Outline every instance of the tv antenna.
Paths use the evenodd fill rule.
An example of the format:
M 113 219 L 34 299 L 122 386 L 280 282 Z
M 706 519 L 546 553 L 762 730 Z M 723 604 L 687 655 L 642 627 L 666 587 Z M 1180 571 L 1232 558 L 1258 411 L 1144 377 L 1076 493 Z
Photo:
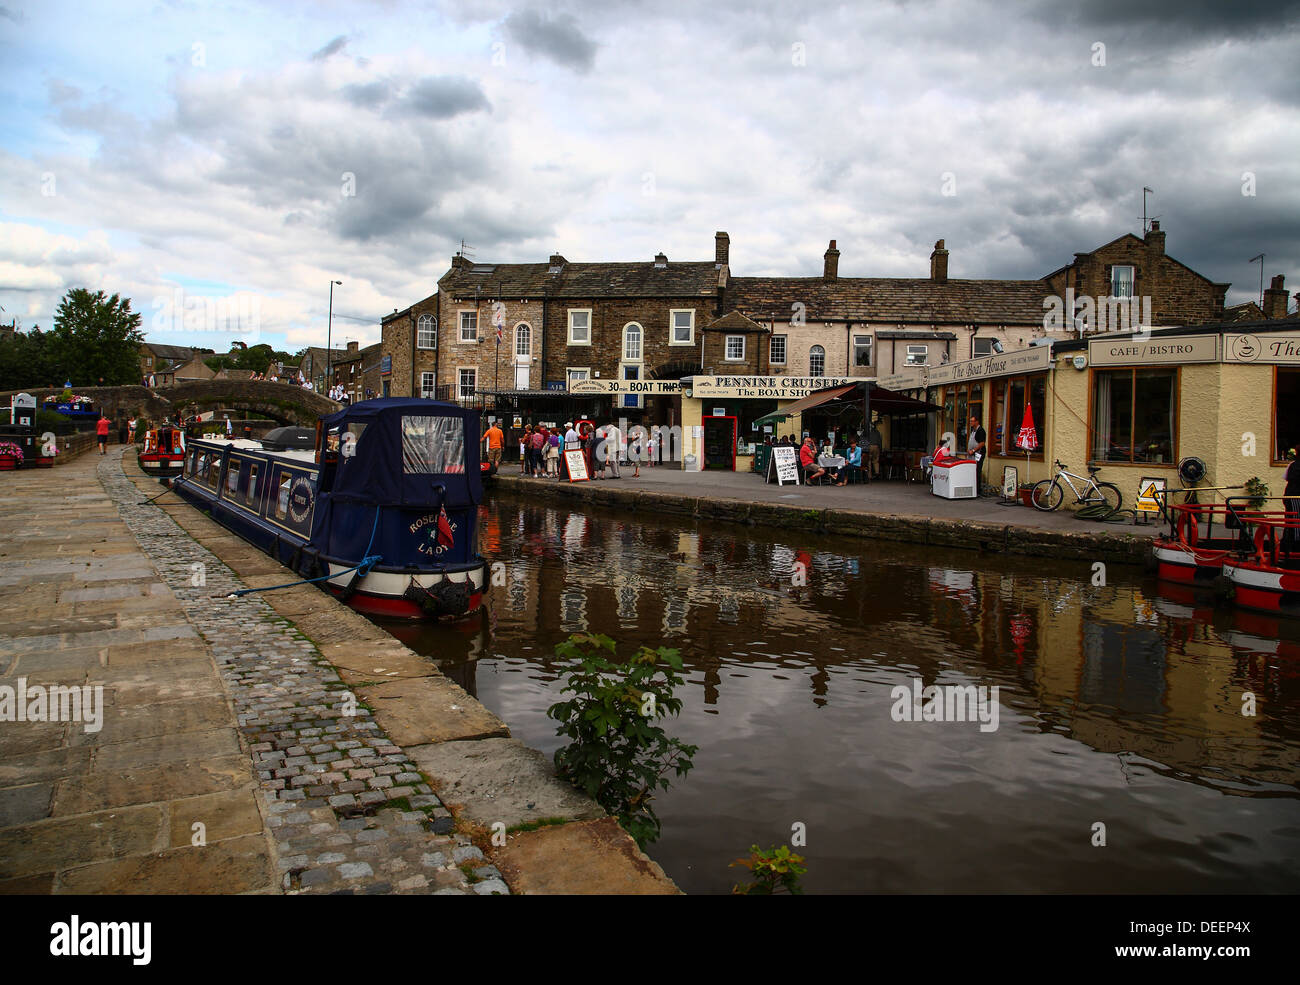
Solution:
M 1264 290 L 1263 286 L 1264 278 L 1264 271 L 1263 260 L 1266 254 L 1263 253 L 1251 258 L 1248 262 L 1252 263 L 1258 261 L 1260 262 L 1260 297 L 1259 304 L 1262 311 L 1263 305 Z
M 1161 215 L 1149 216 L 1147 205 L 1147 194 L 1154 194 L 1154 190 L 1144 186 L 1143 189 L 1143 207 L 1142 226 L 1144 235 L 1150 231 L 1150 221 L 1161 218 Z
M 466 244 L 463 238 L 460 242 L 460 249 L 458 255 L 468 258 L 472 258 L 475 250 L 473 246 Z

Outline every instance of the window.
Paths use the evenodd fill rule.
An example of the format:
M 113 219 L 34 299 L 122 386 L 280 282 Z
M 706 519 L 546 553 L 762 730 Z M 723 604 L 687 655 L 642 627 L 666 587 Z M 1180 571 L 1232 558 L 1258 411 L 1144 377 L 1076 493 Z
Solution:
M 1029 453 L 1029 459 L 1043 461 L 1045 440 L 1046 374 L 1041 373 L 1030 376 L 1009 377 L 995 380 L 992 385 L 992 413 L 987 429 L 990 454 L 1025 458 L 1026 450 L 1018 445 L 1020 429 L 1024 421 L 1026 400 L 1029 404 L 1036 433 L 1036 445 Z
M 973 358 L 980 358 L 990 356 L 994 354 L 993 343 L 995 340 L 991 338 L 973 338 Z
M 1285 464 L 1285 456 L 1288 450 L 1300 446 L 1300 419 L 1292 410 L 1300 399 L 1300 369 L 1296 368 L 1277 366 L 1275 372 L 1273 439 L 1273 459 L 1275 464 Z
M 928 365 L 928 346 L 923 344 L 919 345 L 912 344 L 908 344 L 906 348 L 906 354 L 905 365 L 916 366 L 923 366 Z
M 624 327 L 624 361 L 637 362 L 642 361 L 642 342 L 643 330 L 640 324 L 633 322 Z
M 515 356 L 527 359 L 531 357 L 531 327 L 526 323 L 521 323 L 515 327 Z
M 463 473 L 465 468 L 464 429 L 460 417 L 404 416 L 402 420 L 402 445 L 403 471 L 407 474 L 432 474 Z
M 286 518 L 288 511 L 289 499 L 292 483 L 292 474 L 287 470 L 280 470 L 279 477 L 278 499 L 272 506 L 272 515 L 277 518 Z
M 872 363 L 872 348 L 873 340 L 871 336 L 865 335 L 854 335 L 853 340 L 853 366 L 858 367 L 870 367 Z
M 474 397 L 476 386 L 476 378 L 477 372 L 476 368 L 460 368 L 458 372 L 458 392 L 459 398 L 462 402 L 470 400 Z
M 727 335 L 725 341 L 725 355 L 724 357 L 726 361 L 743 361 L 745 358 L 745 337 L 742 335 Z
M 819 345 L 815 345 L 810 349 L 809 362 L 809 375 L 812 377 L 823 377 L 825 374 L 825 352 L 823 347 Z
M 478 334 L 477 311 L 460 311 L 459 316 L 459 342 L 478 342 Z
M 430 372 L 421 372 L 420 397 L 426 399 L 435 399 L 436 387 L 434 377 L 434 373 Z
M 589 368 L 580 368 L 570 367 L 566 369 L 566 377 L 567 385 L 570 386 L 575 382 L 588 380 L 590 377 L 590 372 Z
M 670 313 L 670 345 L 692 345 L 694 340 L 694 328 L 695 314 L 694 309 L 672 309 Z
M 957 447 L 952 450 L 959 455 L 966 452 L 969 433 L 968 420 L 973 415 L 983 423 L 984 384 L 980 382 L 965 384 L 951 384 L 943 388 L 943 395 L 939 403 L 943 407 L 938 423 L 939 434 L 951 432 L 957 440 Z
M 258 506 L 257 483 L 260 462 L 253 462 L 250 466 L 250 470 L 248 482 L 245 495 L 245 502 L 251 508 L 256 510 Z
M 786 362 L 787 335 L 772 335 L 770 341 L 770 345 L 769 362 L 775 365 L 784 365 Z
M 1133 266 L 1124 266 L 1116 265 L 1111 268 L 1111 296 L 1117 298 L 1129 298 L 1133 296 L 1133 292 L 1135 275 Z
M 417 349 L 437 349 L 437 335 L 436 322 L 433 316 L 429 314 L 424 314 L 419 317 L 417 324 Z
M 231 457 L 227 471 L 227 476 L 226 499 L 233 499 L 238 490 L 238 482 L 242 465 L 242 460 Z
M 1177 437 L 1176 433 L 1177 411 L 1176 400 L 1177 370 L 1115 370 L 1094 372 L 1093 413 L 1093 457 L 1094 461 L 1171 464 L 1176 461 Z
M 568 314 L 568 345 L 591 345 L 591 309 L 569 309 Z

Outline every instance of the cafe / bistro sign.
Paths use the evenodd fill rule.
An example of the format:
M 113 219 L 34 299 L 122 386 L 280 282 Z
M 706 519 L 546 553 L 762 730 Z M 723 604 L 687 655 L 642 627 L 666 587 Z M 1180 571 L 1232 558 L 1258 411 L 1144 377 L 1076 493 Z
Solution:
M 611 379 L 609 380 L 574 380 L 569 384 L 568 392 L 573 395 L 589 396 L 634 394 L 643 396 L 674 395 L 681 393 L 682 387 L 680 380 L 643 380 Z
M 696 376 L 683 381 L 689 386 L 693 397 L 698 399 L 717 398 L 748 398 L 799 399 L 816 391 L 857 382 L 859 378 L 772 376 Z
M 1223 361 L 1234 363 L 1251 363 L 1293 365 L 1300 365 L 1300 333 L 1269 333 L 1261 335 L 1247 334 L 1225 334 Z
M 1170 336 L 1137 336 L 1093 339 L 1089 343 L 1089 362 L 1094 366 L 1124 366 L 1177 365 L 1191 363 L 1210 363 L 1219 361 L 1218 335 Z

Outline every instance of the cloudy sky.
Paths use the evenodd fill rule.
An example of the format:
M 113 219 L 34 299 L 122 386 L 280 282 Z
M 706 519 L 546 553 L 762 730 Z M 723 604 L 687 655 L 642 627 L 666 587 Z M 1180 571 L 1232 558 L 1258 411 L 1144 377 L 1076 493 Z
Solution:
M 1232 281 L 1229 303 L 1258 297 L 1261 251 L 1268 277 L 1283 272 L 1291 294 L 1300 289 L 1300 3 L 1044 0 L 1014 6 L 996 2 L 671 2 L 533 0 L 406 4 L 392 0 L 283 3 L 0 0 L 0 318 L 48 327 L 61 293 L 78 285 L 130 295 L 151 339 L 225 350 L 232 336 L 173 309 L 176 299 L 240 298 L 260 316 L 260 339 L 291 350 L 324 342 L 329 281 L 335 278 L 334 340 L 378 341 L 380 315 L 429 295 L 463 239 L 480 262 L 536 261 L 558 251 L 571 260 L 712 259 L 714 230 L 729 231 L 733 274 L 818 274 L 828 239 L 839 240 L 842 276 L 925 276 L 934 240 L 945 238 L 954 277 L 1037 277 L 1126 232 L 1140 232 L 1144 184 L 1174 256 L 1215 280 Z

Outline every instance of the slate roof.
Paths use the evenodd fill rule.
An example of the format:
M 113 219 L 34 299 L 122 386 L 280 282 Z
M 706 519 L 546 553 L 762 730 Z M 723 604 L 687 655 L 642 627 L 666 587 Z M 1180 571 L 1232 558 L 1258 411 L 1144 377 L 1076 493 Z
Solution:
M 733 310 L 704 326 L 704 331 L 723 331 L 733 333 L 757 333 L 766 334 L 770 331 L 767 326 L 759 324 L 739 311 Z
M 196 354 L 205 351 L 193 347 L 159 344 L 145 339 L 143 344 L 152 352 L 155 358 L 166 359 L 178 364 L 186 362 Z
M 726 268 L 719 269 L 714 262 L 669 262 L 660 269 L 653 261 L 624 263 L 565 263 L 558 274 L 550 274 L 550 263 L 496 264 L 489 274 L 475 274 L 468 268 L 452 268 L 438 282 L 440 291 L 456 298 L 473 297 L 477 286 L 481 298 L 542 298 L 571 299 L 625 297 L 664 297 L 713 296 Z
M 940 284 L 930 279 L 880 278 L 825 278 L 734 277 L 724 297 L 724 310 L 739 310 L 755 320 L 788 322 L 796 303 L 802 303 L 807 321 L 844 320 L 874 324 L 1041 324 L 1044 315 L 1043 300 L 1052 293 L 1044 280 L 949 280 Z

